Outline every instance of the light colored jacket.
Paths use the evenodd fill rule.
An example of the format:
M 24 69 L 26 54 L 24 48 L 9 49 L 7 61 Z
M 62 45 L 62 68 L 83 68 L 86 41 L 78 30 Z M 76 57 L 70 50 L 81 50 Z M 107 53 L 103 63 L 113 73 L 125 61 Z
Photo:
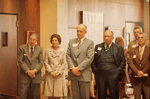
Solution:
M 41 69 L 43 65 L 43 51 L 41 47 L 36 45 L 35 44 L 33 55 L 31 59 L 29 52 L 29 48 L 28 44 L 26 44 L 19 47 L 18 57 L 18 61 L 20 68 L 20 82 L 23 83 L 27 83 L 32 80 L 33 83 L 37 83 L 38 84 L 42 82 L 41 71 Z M 26 72 L 28 70 L 33 70 L 36 69 L 37 71 L 36 75 L 35 73 L 35 78 L 31 79 Z
M 80 46 L 78 50 L 78 47 L 76 46 L 77 44 L 77 40 L 78 40 L 76 37 L 75 39 L 71 39 L 69 42 L 67 51 L 66 56 L 67 61 L 69 69 L 73 67 L 77 67 L 78 66 L 81 72 L 81 76 L 75 76 L 71 71 L 69 74 L 69 79 L 71 80 L 86 81 L 91 81 L 92 79 L 92 75 L 91 64 L 93 60 L 94 56 L 94 42 L 86 38 L 84 40 Z

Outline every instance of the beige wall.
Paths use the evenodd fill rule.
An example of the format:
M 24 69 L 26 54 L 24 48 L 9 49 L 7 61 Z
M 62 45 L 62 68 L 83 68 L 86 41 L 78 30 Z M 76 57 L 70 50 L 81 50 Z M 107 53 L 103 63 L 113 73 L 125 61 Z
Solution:
M 144 32 L 148 34 L 148 39 L 150 39 L 150 36 L 149 38 L 150 35 L 149 36 L 150 33 L 150 2 L 146 2 L 146 0 L 144 0 Z
M 143 21 L 143 17 L 142 10 L 143 12 L 142 5 L 143 5 L 142 0 L 69 0 L 69 9 L 68 26 L 71 27 L 76 27 L 79 22 L 80 22 L 79 20 L 78 11 L 85 11 L 96 12 L 100 12 L 104 14 L 104 26 L 110 26 L 121 27 L 125 27 L 125 21 L 141 21 L 139 22 Z
M 50 36 L 55 33 L 57 33 L 57 0 L 40 0 L 40 39 L 41 37 L 40 41 L 40 45 L 43 47 L 43 54 L 44 54 L 46 49 L 51 46 L 50 41 Z M 45 69 L 43 65 L 42 72 L 42 76 L 45 72 Z M 42 99 L 47 99 L 46 96 L 41 95 L 41 98 Z M 43 83 L 42 81 L 41 88 L 41 94 L 42 94 L 43 87 Z
M 41 29 L 40 34 L 41 40 L 40 38 L 40 43 L 43 48 L 43 52 L 45 53 L 45 50 L 51 46 L 50 42 L 50 38 L 52 34 L 57 34 L 58 32 L 62 38 L 62 44 L 60 45 L 63 49 L 65 45 L 66 47 L 66 41 L 67 37 L 64 35 L 67 35 L 68 27 L 68 0 L 40 0 L 40 31 Z M 45 69 L 43 65 L 42 71 L 42 75 L 46 74 L 45 73 Z M 47 99 L 47 97 L 43 95 L 42 95 L 41 96 L 41 99 Z M 43 88 L 43 83 L 42 81 L 41 88 L 41 93 L 42 94 Z
M 104 26 L 121 27 L 125 27 L 125 21 L 134 21 L 139 22 L 143 21 L 143 5 L 142 0 L 40 0 L 40 43 L 43 48 L 44 54 L 46 49 L 51 46 L 50 42 L 49 41 L 51 35 L 55 33 L 57 33 L 61 35 L 62 39 L 62 43 L 60 46 L 66 50 L 69 38 L 68 37 L 68 27 L 76 27 L 79 23 L 79 16 L 78 11 L 83 11 L 100 12 L 104 13 Z M 146 21 L 148 16 L 146 15 L 147 17 L 144 16 L 144 22 Z M 46 97 L 42 95 L 41 97 L 42 99 L 46 99 Z M 147 30 L 148 27 L 144 27 L 144 30 L 148 31 Z M 42 72 L 43 70 L 43 75 L 45 70 L 43 66 Z

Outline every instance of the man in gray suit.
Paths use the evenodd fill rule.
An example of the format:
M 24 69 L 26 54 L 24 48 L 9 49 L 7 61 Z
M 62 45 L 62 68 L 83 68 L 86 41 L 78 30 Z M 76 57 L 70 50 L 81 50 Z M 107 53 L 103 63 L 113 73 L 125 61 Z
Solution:
M 85 34 L 88 32 L 86 31 L 87 27 L 83 24 L 79 24 L 77 27 L 77 37 L 79 38 L 71 39 L 69 42 L 67 51 L 67 55 L 66 55 L 68 66 L 70 70 L 69 76 L 69 80 L 71 80 L 72 95 L 73 99 L 81 99 L 79 98 L 85 99 L 89 99 L 90 87 L 90 82 L 92 79 L 92 73 L 90 65 L 93 60 L 94 56 L 94 45 L 93 41 L 89 40 L 90 39 L 85 38 Z
M 18 56 L 18 61 L 20 68 L 20 90 L 19 99 L 27 99 L 27 94 L 30 87 L 31 93 L 31 97 L 29 98 L 33 99 L 37 99 L 38 95 L 38 91 L 41 81 L 42 83 L 41 73 L 41 69 L 43 65 L 43 52 L 42 48 L 38 46 L 35 44 L 37 41 L 38 37 L 36 33 L 31 33 L 28 38 L 28 44 L 22 45 L 20 46 Z

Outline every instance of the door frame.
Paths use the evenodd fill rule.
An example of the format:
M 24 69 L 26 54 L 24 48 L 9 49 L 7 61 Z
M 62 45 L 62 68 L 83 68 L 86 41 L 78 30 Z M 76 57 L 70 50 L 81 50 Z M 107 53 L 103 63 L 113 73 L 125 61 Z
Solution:
M 2 96 L 7 97 L 16 97 L 14 98 L 19 99 L 19 91 L 20 87 L 19 84 L 20 78 L 19 80 L 20 75 L 19 71 L 20 73 L 20 71 L 18 63 L 16 63 L 17 69 L 17 96 L 11 95 L 9 95 L 1 93 Z M 0 13 L 2 15 L 16 15 L 17 21 L 16 21 L 17 35 L 17 58 L 18 56 L 18 14 L 16 13 Z

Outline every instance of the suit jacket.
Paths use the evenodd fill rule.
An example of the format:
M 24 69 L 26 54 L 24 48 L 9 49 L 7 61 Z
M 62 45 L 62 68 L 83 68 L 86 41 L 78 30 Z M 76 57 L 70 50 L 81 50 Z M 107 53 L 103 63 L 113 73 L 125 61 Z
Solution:
M 30 58 L 29 49 L 29 48 L 28 44 L 26 44 L 19 47 L 18 59 L 18 61 L 20 68 L 20 82 L 23 83 L 27 83 L 32 80 L 33 83 L 37 83 L 38 84 L 42 82 L 41 71 L 41 69 L 43 65 L 43 52 L 42 48 L 36 45 L 35 45 L 33 54 L 32 58 Z M 37 70 L 37 73 L 35 74 L 35 78 L 31 79 L 27 74 L 26 71 L 28 70 L 32 70 L 35 69 Z
M 114 43 L 112 43 L 111 47 L 112 45 L 112 49 L 114 56 L 115 62 L 119 72 L 120 74 L 124 68 L 126 64 L 124 53 L 123 47 L 121 47 L 121 46 Z M 96 73 L 98 69 L 97 68 L 98 61 L 97 63 L 97 61 L 100 56 L 101 58 L 101 50 L 104 49 L 105 49 L 104 44 L 104 42 L 95 46 L 95 51 L 94 60 L 91 65 L 92 67 L 93 72 Z
M 129 50 L 138 46 L 138 42 L 135 40 L 134 40 L 130 42 L 128 46 L 128 48 Z M 150 47 L 149 46 L 149 40 L 146 41 L 146 46 Z
M 144 85 L 149 85 L 149 81 L 150 75 L 149 77 L 135 78 L 136 73 L 137 74 L 140 69 L 141 72 L 142 70 L 145 75 L 145 73 L 150 74 L 150 52 L 149 54 L 150 49 L 150 47 L 149 49 L 146 45 L 142 56 L 142 58 L 140 61 L 139 49 L 139 45 L 138 47 L 132 48 L 130 52 L 130 57 L 128 61 L 129 65 L 129 66 L 132 70 L 133 71 L 132 74 L 131 83 L 134 85 L 138 84 L 142 81 Z
M 75 76 L 71 71 L 69 74 L 69 79 L 72 80 L 87 81 L 91 81 L 92 79 L 92 71 L 90 65 L 93 60 L 94 56 L 94 45 L 93 41 L 90 40 L 86 38 L 84 40 L 80 46 L 78 50 L 77 47 L 77 40 L 78 40 L 76 37 L 75 39 L 71 39 L 69 42 L 67 51 L 66 56 L 67 61 L 69 69 L 73 67 L 74 67 L 78 66 L 81 72 L 81 76 Z

